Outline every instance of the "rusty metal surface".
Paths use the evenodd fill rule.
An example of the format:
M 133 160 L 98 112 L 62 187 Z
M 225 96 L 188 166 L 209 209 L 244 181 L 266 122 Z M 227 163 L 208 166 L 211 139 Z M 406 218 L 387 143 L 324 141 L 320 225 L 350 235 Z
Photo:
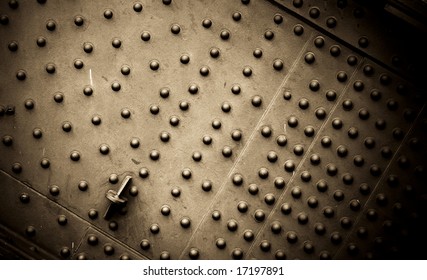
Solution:
M 0 198 L 1 257 L 39 258 L 108 259 L 128 258 L 171 259 L 226 259 L 421 258 L 426 246 L 421 245 L 425 195 L 424 184 L 424 98 L 422 45 L 412 34 L 421 34 L 379 9 L 358 1 L 177 1 L 158 0 L 136 1 L 12 1 L 0 2 L 0 138 L 0 183 L 3 194 Z M 58 223 L 58 214 L 68 218 L 65 227 Z M 22 193 L 29 194 L 30 200 L 22 199 Z

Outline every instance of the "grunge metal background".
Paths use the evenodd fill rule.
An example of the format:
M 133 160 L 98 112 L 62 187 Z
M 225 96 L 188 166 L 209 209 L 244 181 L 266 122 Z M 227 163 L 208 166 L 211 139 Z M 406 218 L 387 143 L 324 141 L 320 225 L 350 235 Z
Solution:
M 387 259 L 424 259 L 426 250 L 426 136 L 425 90 L 426 86 L 425 1 L 193 0 L 88 1 L 76 0 L 2 0 L 0 6 L 0 256 L 4 259 Z

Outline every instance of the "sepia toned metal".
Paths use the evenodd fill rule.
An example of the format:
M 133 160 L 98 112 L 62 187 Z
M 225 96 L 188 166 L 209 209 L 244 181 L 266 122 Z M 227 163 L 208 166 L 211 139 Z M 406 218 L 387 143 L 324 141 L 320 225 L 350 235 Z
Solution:
M 425 181 L 426 137 L 425 84 L 424 1 L 415 1 L 223 0 L 198 1 L 180 0 L 92 1 L 8 0 L 0 3 L 0 249 L 2 259 L 424 259 L 427 248 L 425 244 L 426 197 Z

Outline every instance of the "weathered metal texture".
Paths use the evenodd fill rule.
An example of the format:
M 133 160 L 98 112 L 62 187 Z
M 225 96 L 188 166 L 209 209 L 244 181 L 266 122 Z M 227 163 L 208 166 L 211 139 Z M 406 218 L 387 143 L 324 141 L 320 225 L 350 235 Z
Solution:
M 117 1 L 106 3 L 99 1 L 12 1 L 0 3 L 2 46 L 0 50 L 0 135 L 2 139 L 0 163 L 2 189 L 0 222 L 5 236 L 24 241 L 16 246 L 17 257 L 110 259 L 115 258 L 207 259 L 252 258 L 264 259 L 385 258 L 390 256 L 373 252 L 375 236 L 382 236 L 382 220 L 399 224 L 411 242 L 412 230 L 423 222 L 422 200 L 399 196 L 407 179 L 419 197 L 423 197 L 423 179 L 412 178 L 413 169 L 395 167 L 409 151 L 405 144 L 416 136 L 420 146 L 425 133 L 415 125 L 424 124 L 422 82 L 425 72 L 417 68 L 420 45 L 401 46 L 406 39 L 398 29 L 393 37 L 382 31 L 393 19 L 382 22 L 377 9 L 348 1 Z M 392 216 L 393 206 L 377 210 L 378 222 L 365 222 L 366 212 L 377 207 L 378 197 L 387 196 L 389 206 L 398 203 L 414 207 L 407 213 L 420 218 L 406 225 L 408 219 Z M 386 247 L 397 252 L 392 258 L 423 258 L 400 244 Z M 416 152 L 411 154 L 411 166 L 422 166 L 426 155 Z M 128 175 L 133 177 L 120 196 L 112 198 Z M 112 207 L 107 219 L 102 218 L 110 205 L 126 199 L 125 207 Z M 29 224 L 36 228 L 36 235 L 28 238 L 23 231 Z M 392 174 L 399 178 L 399 185 L 389 190 L 388 183 Z M 56 220 L 59 214 L 67 217 L 67 225 L 61 227 Z M 27 204 L 18 199 L 24 190 L 31 198 Z M 3 255 L 9 257 L 14 246 L 7 242 Z M 319 17 L 313 18 L 308 12 L 315 6 L 319 8 Z M 363 17 L 348 16 L 363 7 Z M 334 15 L 335 26 L 325 22 Z M 361 226 L 370 233 L 359 233 Z M 39 253 L 27 247 L 40 248 Z M 70 253 L 60 252 L 66 246 Z

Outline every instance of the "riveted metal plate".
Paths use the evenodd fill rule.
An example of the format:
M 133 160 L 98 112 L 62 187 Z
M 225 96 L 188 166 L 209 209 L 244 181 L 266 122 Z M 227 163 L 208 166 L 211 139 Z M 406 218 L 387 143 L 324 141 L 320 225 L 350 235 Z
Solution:
M 416 34 L 420 34 L 418 29 L 413 32 L 405 29 L 400 21 L 395 21 L 391 15 L 384 12 L 384 4 L 366 1 L 328 1 L 306 0 L 271 0 L 273 2 L 286 9 L 295 13 L 300 17 L 305 19 L 316 27 L 333 36 L 337 39 L 354 47 L 363 52 L 368 56 L 390 67 L 394 70 L 409 78 L 413 78 L 422 73 L 422 66 L 425 61 L 421 59 L 419 55 L 425 47 Z M 414 50 L 410 52 L 407 51 L 409 45 Z
M 27 239 L 47 252 L 44 256 L 24 252 L 34 258 L 66 257 L 71 258 L 110 259 L 125 258 L 196 259 L 349 258 L 345 253 L 365 212 L 371 207 L 373 196 L 387 191 L 381 187 L 386 176 L 410 177 L 408 169 L 392 169 L 397 158 L 405 149 L 408 132 L 424 134 L 413 126 L 424 105 L 422 79 L 426 73 L 415 66 L 423 63 L 416 45 L 411 52 L 400 29 L 391 35 L 382 31 L 395 20 L 380 16 L 381 9 L 353 1 L 188 1 L 167 0 L 90 2 L 78 1 L 12 1 L 0 3 L 2 45 L 0 49 L 0 121 L 2 185 L 17 184 L 31 196 L 30 204 L 20 203 L 18 190 L 7 188 L 3 208 L 19 213 L 20 220 L 0 213 L 1 225 L 22 236 L 22 228 L 32 224 L 37 234 Z M 359 241 L 359 253 L 349 257 L 364 258 L 372 243 Z M 112 198 L 128 175 L 132 178 L 121 195 Z M 107 218 L 103 217 L 111 204 L 126 202 L 124 207 L 113 206 Z M 58 226 L 57 215 L 66 215 L 66 226 Z M 420 152 L 412 155 L 421 165 L 424 158 Z M 312 17 L 313 7 L 319 7 L 319 17 Z M 389 218 L 391 209 L 382 208 L 382 213 Z M 373 232 L 381 229 L 378 223 L 368 229 Z M 69 254 L 61 251 L 64 246 L 70 250 Z M 411 255 L 406 251 L 395 257 Z

